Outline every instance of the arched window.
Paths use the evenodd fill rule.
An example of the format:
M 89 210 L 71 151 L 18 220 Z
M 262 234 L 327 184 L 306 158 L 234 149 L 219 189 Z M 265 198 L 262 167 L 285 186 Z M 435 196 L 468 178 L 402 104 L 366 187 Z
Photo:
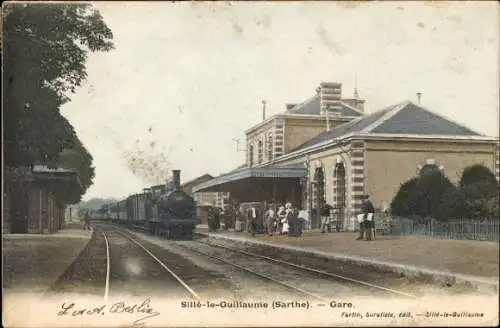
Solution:
M 425 164 L 420 170 L 420 175 L 422 176 L 436 173 L 440 172 L 440 171 L 439 167 L 435 164 Z
M 253 145 L 250 145 L 249 148 L 249 166 L 253 166 L 254 162 L 254 149 Z
M 263 162 L 263 144 L 262 140 L 259 140 L 258 143 L 258 162 L 259 164 Z
M 271 133 L 269 133 L 267 139 L 267 156 L 268 160 L 272 160 L 273 158 L 273 151 L 274 147 L 273 138 L 273 134 Z

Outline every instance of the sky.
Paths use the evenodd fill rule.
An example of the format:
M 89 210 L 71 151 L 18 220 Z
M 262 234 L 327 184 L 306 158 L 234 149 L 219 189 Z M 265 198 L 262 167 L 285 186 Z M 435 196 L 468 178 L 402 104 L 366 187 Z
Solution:
M 72 101 L 62 108 L 62 112 L 75 127 L 79 137 L 93 156 L 97 175 L 83 199 L 121 197 L 141 191 L 144 187 L 163 182 L 172 169 L 180 169 L 182 183 L 206 173 L 216 176 L 245 162 L 245 153 L 237 150 L 234 138 L 245 140 L 244 130 L 262 120 L 262 100 L 267 100 L 267 116 L 285 111 L 285 103 L 300 103 L 313 95 L 321 82 L 342 82 L 342 97 L 351 97 L 356 86 L 368 113 L 405 100 L 416 101 L 416 92 L 422 92 L 422 105 L 486 135 L 498 136 L 499 107 L 498 48 L 498 5 L 494 2 L 383 2 L 354 4 L 350 2 L 213 3 L 169 2 L 93 2 L 114 34 L 115 51 L 90 55 L 87 64 L 88 81 L 72 96 Z

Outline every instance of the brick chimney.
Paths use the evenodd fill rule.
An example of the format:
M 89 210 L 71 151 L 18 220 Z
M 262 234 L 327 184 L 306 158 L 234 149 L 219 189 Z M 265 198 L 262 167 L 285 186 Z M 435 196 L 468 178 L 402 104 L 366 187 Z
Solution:
M 319 88 L 319 92 L 321 112 L 324 113 L 327 111 L 333 116 L 340 115 L 341 107 L 341 92 L 342 84 L 337 82 L 321 82 Z

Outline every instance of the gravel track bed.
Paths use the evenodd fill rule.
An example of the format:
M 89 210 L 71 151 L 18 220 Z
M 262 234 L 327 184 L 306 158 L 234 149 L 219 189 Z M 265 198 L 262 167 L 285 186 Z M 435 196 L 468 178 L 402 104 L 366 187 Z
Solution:
M 190 295 L 188 291 L 167 271 L 154 259 L 141 248 L 127 238 L 111 230 L 103 229 L 107 235 L 110 249 L 111 265 L 109 287 L 109 297 L 116 296 L 153 297 L 169 297 L 190 299 Z
M 273 278 L 277 280 L 319 296 L 329 299 L 336 297 L 355 295 L 363 297 L 384 295 L 381 291 L 376 290 L 355 284 L 343 281 L 338 281 L 337 279 L 323 276 L 310 272 L 282 264 L 270 262 L 265 260 L 213 246 L 209 246 L 205 244 L 193 241 L 183 243 L 189 247 L 211 255 L 219 257 L 256 272 Z
M 99 231 L 94 230 L 90 241 L 88 245 L 78 257 L 68 268 L 51 288 L 49 293 L 76 293 L 86 295 L 99 296 L 103 296 L 104 292 L 107 262 L 105 240 Z
M 191 288 L 203 299 L 208 299 L 228 297 L 232 298 L 236 297 L 233 286 L 228 278 L 222 273 L 204 268 L 198 265 L 188 258 L 177 253 L 172 252 L 165 248 L 149 241 L 147 237 L 152 236 L 142 236 L 139 234 L 120 229 L 120 231 L 130 236 L 138 241 L 167 266 L 173 272 Z M 144 250 L 140 249 L 144 254 Z
M 216 244 L 282 260 L 295 264 L 301 265 L 358 280 L 387 288 L 396 290 L 418 296 L 422 296 L 430 294 L 453 295 L 468 294 L 469 296 L 472 290 L 459 286 L 448 287 L 444 286 L 440 287 L 425 281 L 410 278 L 392 273 L 378 271 L 358 264 L 312 257 L 309 255 L 301 255 L 284 250 L 256 245 L 246 245 L 236 242 L 225 241 L 220 239 L 216 240 L 198 236 L 197 240 L 203 241 L 216 245 Z M 385 293 L 386 297 L 398 296 L 390 293 Z M 346 280 L 343 284 L 350 284 Z M 262 261 L 256 258 L 255 261 Z
M 277 297 L 291 301 L 296 300 L 305 300 L 305 295 L 290 291 L 290 289 L 254 275 L 219 261 L 186 249 L 179 246 L 185 243 L 190 243 L 190 241 L 174 241 L 148 235 L 144 233 L 135 231 L 126 231 L 137 238 L 151 249 L 159 249 L 159 254 L 168 250 L 170 258 L 180 257 L 192 263 L 212 275 L 216 275 L 217 279 L 210 278 L 210 276 L 206 276 L 200 280 L 187 280 L 181 275 L 179 276 L 187 282 L 190 281 L 190 285 L 202 298 L 211 299 L 225 299 L 248 301 L 246 300 L 265 301 L 273 300 Z

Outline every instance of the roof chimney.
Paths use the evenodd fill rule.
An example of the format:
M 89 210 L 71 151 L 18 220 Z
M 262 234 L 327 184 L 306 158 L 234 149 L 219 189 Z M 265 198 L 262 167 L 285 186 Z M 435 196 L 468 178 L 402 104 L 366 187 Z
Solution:
M 320 82 L 319 92 L 321 113 L 326 116 L 326 130 L 329 131 L 330 129 L 330 125 L 329 120 L 330 116 L 339 116 L 341 108 L 341 88 L 342 84 L 335 82 Z
M 341 108 L 341 88 L 342 84 L 334 82 L 322 82 L 319 87 L 320 103 L 321 108 L 322 112 L 339 112 Z
M 173 177 L 173 187 L 176 191 L 180 190 L 180 170 L 174 170 L 172 171 Z
M 267 104 L 266 100 L 262 100 L 262 106 L 263 104 L 262 113 L 262 120 L 265 121 L 266 117 L 266 102 Z
M 417 92 L 416 94 L 417 96 L 418 104 L 422 103 L 421 102 L 421 98 L 422 94 L 421 92 Z

